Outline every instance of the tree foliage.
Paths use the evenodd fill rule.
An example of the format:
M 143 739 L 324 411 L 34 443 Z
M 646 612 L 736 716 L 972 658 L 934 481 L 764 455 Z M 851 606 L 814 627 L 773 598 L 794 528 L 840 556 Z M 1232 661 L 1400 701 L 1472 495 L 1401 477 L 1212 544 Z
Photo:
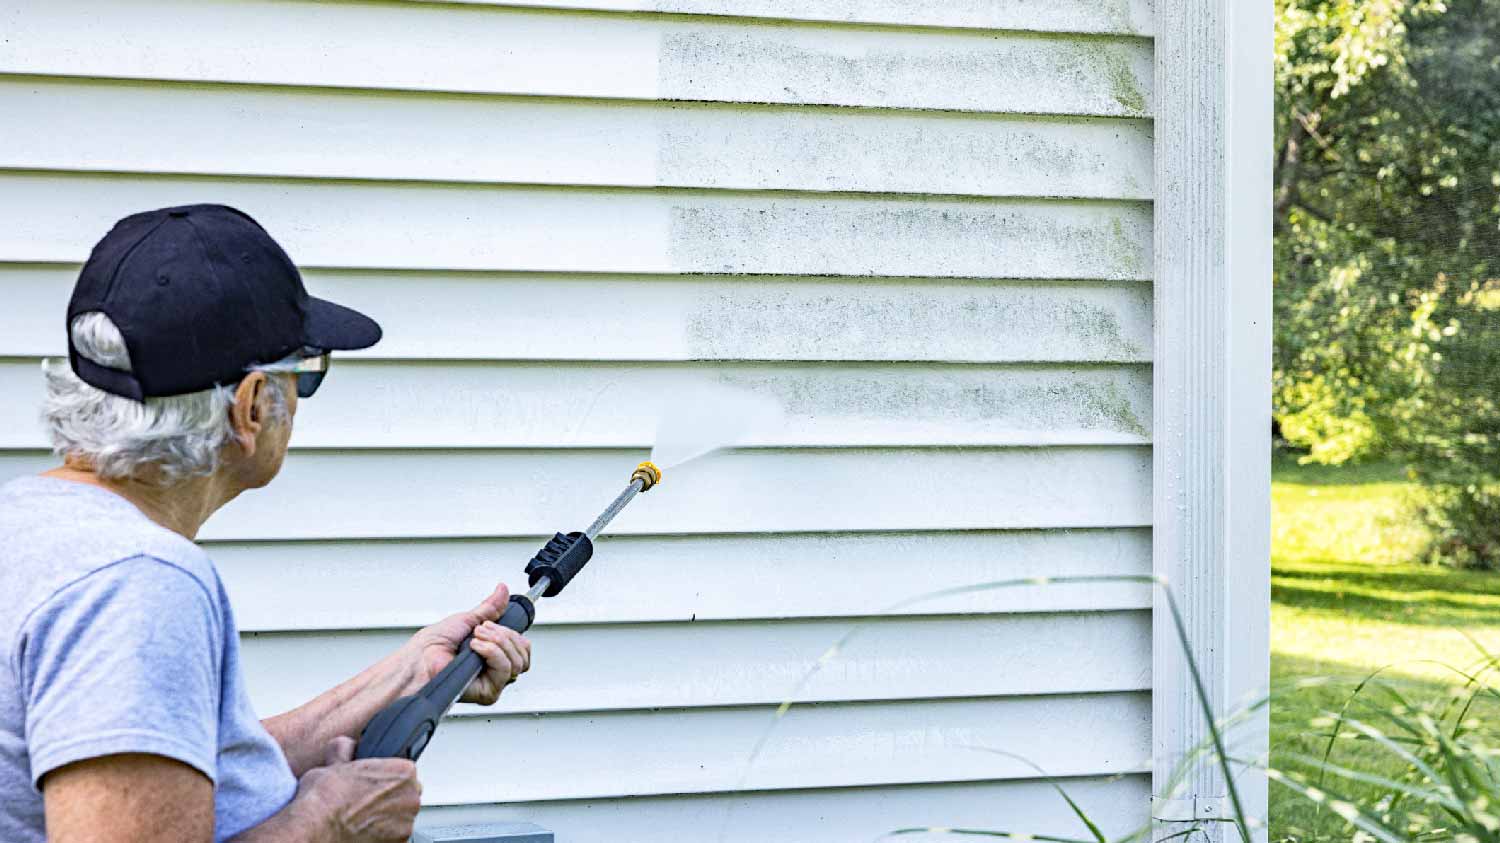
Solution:
M 1500 0 L 1279 0 L 1276 45 L 1276 415 L 1286 438 L 1308 449 L 1309 459 L 1334 463 L 1379 453 L 1401 456 L 1433 491 L 1426 511 L 1443 538 L 1441 553 L 1471 561 L 1500 562 L 1500 330 L 1500 156 Z

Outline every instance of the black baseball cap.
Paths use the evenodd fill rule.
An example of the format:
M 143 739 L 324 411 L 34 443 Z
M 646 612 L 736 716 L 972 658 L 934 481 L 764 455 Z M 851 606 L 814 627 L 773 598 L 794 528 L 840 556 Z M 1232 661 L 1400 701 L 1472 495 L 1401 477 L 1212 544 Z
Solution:
M 104 391 L 136 400 L 190 393 L 240 381 L 252 365 L 277 362 L 305 348 L 327 351 L 367 348 L 380 340 L 383 331 L 373 319 L 351 309 L 308 295 L 296 266 L 272 237 L 248 214 L 224 205 L 198 204 L 147 211 L 121 219 L 96 245 L 78 277 L 67 311 L 67 325 L 79 314 L 98 311 L 109 317 L 123 334 L 132 367 L 130 372 L 105 367 L 79 356 L 69 335 L 69 358 L 73 371 L 84 381 Z

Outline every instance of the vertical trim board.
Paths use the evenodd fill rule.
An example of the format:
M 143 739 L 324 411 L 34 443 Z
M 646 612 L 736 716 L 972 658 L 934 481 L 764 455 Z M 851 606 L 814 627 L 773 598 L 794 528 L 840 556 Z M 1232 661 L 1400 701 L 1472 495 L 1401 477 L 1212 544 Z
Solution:
M 1153 510 L 1155 571 L 1175 593 L 1214 713 L 1225 716 L 1244 691 L 1266 686 L 1265 629 L 1268 610 L 1268 410 L 1254 402 L 1268 397 L 1269 233 L 1258 217 L 1269 218 L 1269 184 L 1257 176 L 1268 163 L 1268 151 L 1241 152 L 1234 182 L 1230 179 L 1229 140 L 1243 133 L 1263 138 L 1271 92 L 1257 73 L 1264 63 L 1243 58 L 1270 50 L 1269 28 L 1240 25 L 1245 13 L 1234 0 L 1162 0 L 1157 5 L 1157 168 Z M 1154 625 L 1153 698 L 1154 817 L 1169 822 L 1201 820 L 1210 840 L 1229 839 L 1233 833 L 1214 821 L 1230 810 L 1227 787 L 1213 759 L 1194 765 L 1176 793 L 1164 791 L 1181 758 L 1211 739 L 1171 617 L 1159 599 Z M 1248 815 L 1264 821 L 1265 780 L 1256 776 L 1237 781 Z M 1254 733 L 1239 751 L 1257 755 Z M 1248 658 L 1244 650 L 1259 650 L 1261 658 Z

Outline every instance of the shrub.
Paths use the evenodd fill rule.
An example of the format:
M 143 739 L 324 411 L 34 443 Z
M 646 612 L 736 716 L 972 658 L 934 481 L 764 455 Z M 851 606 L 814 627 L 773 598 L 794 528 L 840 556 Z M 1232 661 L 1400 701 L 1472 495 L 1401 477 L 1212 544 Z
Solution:
M 1274 786 L 1286 788 L 1317 805 L 1328 821 L 1313 829 L 1284 829 L 1280 841 L 1303 843 L 1330 841 L 1448 841 L 1476 843 L 1500 840 L 1500 736 L 1491 717 L 1500 695 L 1486 678 L 1497 666 L 1492 658 L 1473 672 L 1454 670 L 1461 683 L 1446 693 L 1412 694 L 1410 688 L 1383 679 L 1379 670 L 1357 686 L 1337 711 L 1329 711 L 1307 725 L 1325 740 L 1323 753 L 1314 755 L 1279 752 L 1267 772 Z

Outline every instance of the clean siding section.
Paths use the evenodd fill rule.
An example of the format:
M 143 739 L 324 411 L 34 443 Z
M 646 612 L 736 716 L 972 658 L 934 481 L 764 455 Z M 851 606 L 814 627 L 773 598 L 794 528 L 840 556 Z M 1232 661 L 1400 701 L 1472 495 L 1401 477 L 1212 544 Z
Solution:
M 506 7 L 679 13 L 788 20 L 1051 32 L 1072 32 L 1119 35 L 1149 35 L 1153 31 L 1154 12 L 1151 0 L 1054 0 L 1043 5 L 1027 0 L 513 0 L 429 0 Z
M 560 840 L 658 840 L 664 828 L 692 828 L 716 843 L 803 843 L 808 840 L 868 843 L 897 828 L 1073 829 L 1088 834 L 1048 781 L 1030 780 L 765 791 L 748 794 L 702 794 L 603 800 L 572 800 L 433 808 L 425 814 L 433 825 L 478 821 L 527 820 L 555 830 Z M 1142 828 L 1140 805 L 1150 802 L 1149 776 L 1128 775 L 1103 778 L 1077 778 L 1066 781 L 1067 792 L 1096 822 L 1109 839 L 1120 839 Z M 921 843 L 952 843 L 952 834 L 909 834 L 901 839 Z
M 867 449 L 863 448 L 738 450 L 709 457 L 672 471 L 675 496 L 645 495 L 611 524 L 611 535 L 785 532 L 832 532 L 1116 527 L 1149 525 L 1150 452 L 1143 447 L 1031 449 Z M 579 449 L 540 451 L 449 450 L 293 451 L 277 479 L 277 494 L 245 494 L 202 529 L 203 539 L 432 538 L 534 535 L 539 524 L 587 524 L 627 483 L 630 469 L 650 455 L 644 450 Z M 49 458 L 12 453 L 0 455 L 0 473 L 9 476 L 46 467 Z
M 1150 696 L 1141 692 L 1077 696 L 1011 697 L 996 699 L 924 700 L 921 704 L 872 702 L 795 707 L 777 722 L 770 707 L 700 708 L 663 714 L 649 711 L 449 719 L 448 732 L 430 746 L 433 761 L 424 772 L 425 794 L 431 804 L 661 794 L 1036 778 L 1038 772 L 1023 759 L 1042 758 L 1054 776 L 1141 773 L 1149 756 Z M 496 760 L 509 756 L 527 759 L 527 776 L 511 778 L 495 775 Z M 745 750 L 706 758 L 702 744 L 706 739 Z M 751 749 L 764 737 L 762 752 L 752 760 Z M 1000 749 L 1015 756 L 986 752 L 985 748 Z
M 240 499 L 204 532 L 238 608 L 252 688 L 264 713 L 291 705 L 395 645 L 413 627 L 469 605 L 497 579 L 511 579 L 550 528 L 576 528 L 609 500 L 652 438 L 652 396 L 712 380 L 775 396 L 788 408 L 788 425 L 669 479 L 625 514 L 587 575 L 540 613 L 536 672 L 492 708 L 460 707 L 422 762 L 431 823 L 519 817 L 553 827 L 567 843 L 672 839 L 865 841 L 901 826 L 962 826 L 1077 837 L 1087 834 L 1037 770 L 1059 778 L 1109 833 L 1132 831 L 1147 817 L 1151 590 L 1137 582 L 1046 583 L 1054 579 L 1150 573 L 1152 10 L 1149 1 L 569 0 L 500 3 L 59 0 L 0 12 L 0 108 L 17 128 L 0 136 L 0 261 L 0 393 L 0 478 L 48 465 L 33 408 L 40 358 L 61 353 L 60 315 L 79 262 L 114 218 L 149 206 L 226 201 L 259 216 L 304 267 L 310 289 L 378 314 L 388 331 L 381 347 L 344 358 L 317 400 L 302 405 L 295 449 L 273 491 Z M 528 757 L 526 778 L 497 776 L 495 760 Z M 996 587 L 908 599 L 983 582 Z
M 1129 581 L 1015 586 L 940 595 L 935 592 L 987 583 L 1033 582 L 1062 577 L 1144 577 L 1151 573 L 1149 528 L 1103 529 L 610 536 L 608 555 L 568 588 L 568 599 L 555 601 L 538 617 L 538 629 L 555 624 L 594 624 L 928 616 L 1148 609 L 1152 604 L 1148 587 Z M 545 537 L 516 538 L 211 542 L 207 544 L 234 596 L 241 628 L 252 631 L 370 630 L 420 626 L 471 601 L 502 576 L 511 576 L 513 560 L 528 558 Z M 360 584 L 360 601 L 327 600 L 354 580 Z M 692 572 L 693 576 L 661 576 L 663 570 Z
M 597 626 L 545 624 L 531 635 L 537 658 L 545 656 L 549 669 L 528 677 L 525 693 L 506 694 L 496 706 L 459 705 L 453 716 L 709 708 L 777 705 L 785 701 L 828 703 L 907 700 L 915 686 L 929 699 L 1075 694 L 1149 690 L 1150 656 L 1135 644 L 1150 628 L 1149 611 L 883 618 L 858 621 L 786 619 L 774 624 L 715 621 Z M 242 653 L 258 711 L 285 712 L 399 647 L 411 629 L 373 632 L 260 634 L 247 639 Z M 814 670 L 819 658 L 843 638 L 838 665 Z M 303 663 L 300 656 L 318 647 L 320 660 Z M 992 655 L 976 666 L 973 651 Z

